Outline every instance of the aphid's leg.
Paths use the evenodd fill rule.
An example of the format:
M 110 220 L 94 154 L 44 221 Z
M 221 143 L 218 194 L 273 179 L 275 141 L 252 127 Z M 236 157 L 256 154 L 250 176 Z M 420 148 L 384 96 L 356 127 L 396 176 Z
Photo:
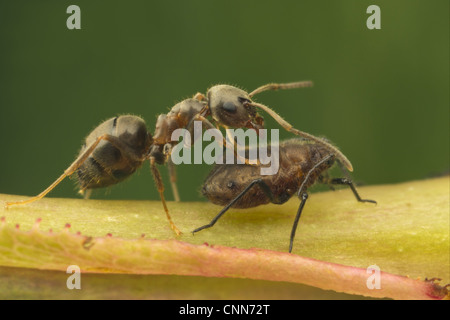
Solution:
M 264 85 L 256 89 L 249 94 L 250 97 L 253 97 L 255 95 L 265 91 L 272 90 L 278 90 L 291 89 L 308 87 L 312 87 L 313 83 L 310 81 L 300 81 L 302 82 L 284 83 L 272 83 Z
M 331 185 L 331 180 L 327 172 L 321 175 L 320 175 L 317 181 L 320 183 L 327 185 L 330 189 L 330 190 L 334 191 L 336 190 L 332 184 Z
M 268 107 L 262 104 L 252 102 L 247 105 L 260 108 L 266 112 L 286 130 L 296 135 L 300 136 L 318 143 L 322 145 L 328 149 L 331 153 L 335 154 L 337 159 L 344 164 L 344 165 L 349 171 L 353 171 L 352 165 L 345 155 L 334 146 L 329 143 L 323 139 L 317 137 L 308 133 L 296 129 L 279 115 Z
M 268 186 L 264 183 L 262 179 L 256 179 L 251 182 L 246 188 L 227 205 L 212 219 L 210 223 L 200 227 L 192 231 L 193 234 L 204 229 L 212 227 L 220 218 L 224 213 L 238 201 L 254 186 L 257 185 L 261 185 L 264 192 L 267 192 L 268 188 Z M 273 196 L 269 188 L 270 195 L 269 197 L 272 201 L 273 197 Z
M 350 187 L 354 195 L 359 202 L 368 202 L 377 204 L 377 202 L 373 200 L 365 199 L 361 199 L 360 195 L 358 193 L 353 183 L 350 179 L 346 178 L 334 178 L 329 181 L 330 184 L 341 185 L 346 185 Z
M 301 195 L 301 202 L 295 218 L 293 226 L 291 231 L 290 240 L 289 250 L 290 254 L 292 252 L 293 244 L 295 236 L 296 231 L 300 217 L 307 199 L 308 199 L 308 195 L 307 192 L 303 192 Z
M 154 157 L 150 157 L 150 167 L 156 186 L 160 196 L 163 206 L 165 212 L 171 228 L 176 234 L 177 236 L 181 234 L 182 233 L 176 226 L 173 222 L 169 213 L 164 196 L 164 185 L 160 174 L 159 171 L 156 166 L 156 162 Z
M 15 202 L 7 202 L 5 206 L 7 208 L 13 205 L 20 205 L 27 204 L 33 202 L 42 198 L 47 194 L 54 188 L 65 178 L 69 176 L 75 172 L 84 162 L 92 153 L 100 142 L 104 140 L 108 141 L 116 147 L 129 153 L 130 157 L 133 156 L 137 157 L 134 151 L 116 137 L 106 134 L 99 137 L 86 149 L 84 153 L 79 156 L 64 172 L 60 177 L 47 188 L 42 192 L 38 195 L 29 199 Z
M 325 157 L 322 159 L 311 168 L 305 176 L 305 177 L 299 189 L 298 193 L 298 197 L 301 198 L 301 202 L 296 216 L 294 222 L 291 232 L 290 241 L 289 252 L 292 252 L 293 244 L 297 227 L 302 211 L 307 199 L 308 199 L 308 195 L 306 191 L 306 187 L 310 178 L 312 173 L 323 164 L 328 161 L 332 159 L 334 156 L 334 154 L 329 154 L 329 155 Z
M 171 185 L 172 191 L 176 202 L 180 202 L 180 198 L 176 182 L 177 180 L 175 164 L 173 162 L 171 158 L 172 146 L 172 145 L 168 143 L 164 147 L 163 151 L 167 158 L 167 161 L 169 174 Z

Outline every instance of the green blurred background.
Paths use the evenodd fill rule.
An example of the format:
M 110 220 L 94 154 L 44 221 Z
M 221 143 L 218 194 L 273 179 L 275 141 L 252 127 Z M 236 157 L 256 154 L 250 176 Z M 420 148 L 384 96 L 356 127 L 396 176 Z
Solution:
M 218 83 L 234 84 L 250 91 L 264 83 L 313 80 L 316 86 L 307 89 L 264 93 L 256 97 L 258 101 L 270 106 L 301 130 L 329 138 L 347 155 L 354 165 L 354 179 L 369 184 L 393 183 L 423 178 L 448 171 L 449 165 L 449 1 L 364 1 L 358 0 L 326 1 L 54 1 L 2 1 L 0 5 L 0 193 L 36 195 L 56 179 L 74 159 L 86 135 L 103 120 L 119 114 L 136 114 L 145 118 L 152 133 L 157 115 L 167 112 L 177 102 Z M 94 198 L 125 199 L 159 199 L 147 163 L 133 177 L 125 182 L 94 194 Z M 178 168 L 179 184 L 182 200 L 203 200 L 198 191 L 210 167 L 201 165 L 183 165 Z M 81 30 L 67 30 L 67 6 L 75 4 L 81 7 Z M 377 4 L 381 9 L 381 30 L 367 30 L 367 6 Z M 77 197 L 73 181 L 66 179 L 50 196 Z M 167 195 L 171 199 L 166 168 L 160 168 L 167 184 Z M 266 125 L 271 128 L 280 128 L 266 116 Z M 288 138 L 289 134 L 280 130 L 281 137 Z

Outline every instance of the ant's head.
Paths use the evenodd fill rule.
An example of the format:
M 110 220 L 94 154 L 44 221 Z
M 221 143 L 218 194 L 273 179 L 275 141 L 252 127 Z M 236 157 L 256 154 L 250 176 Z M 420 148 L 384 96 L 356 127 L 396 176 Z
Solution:
M 263 128 L 264 124 L 263 118 L 255 110 L 259 108 L 264 110 L 273 116 L 278 116 L 266 106 L 251 101 L 253 96 L 265 91 L 272 90 L 280 90 L 309 87 L 313 85 L 311 81 L 300 81 L 302 82 L 284 83 L 272 83 L 261 86 L 249 93 L 246 92 L 236 87 L 228 85 L 217 85 L 210 88 L 207 93 L 207 98 L 210 111 L 214 120 L 225 126 L 235 128 L 241 128 L 245 127 L 257 130 Z
M 242 127 L 252 128 L 257 130 L 263 128 L 263 118 L 257 114 L 255 107 L 251 106 L 252 101 L 248 93 L 236 87 L 228 85 L 217 85 L 210 88 L 207 93 L 207 98 L 210 111 L 214 120 L 227 127 L 236 128 L 244 128 Z

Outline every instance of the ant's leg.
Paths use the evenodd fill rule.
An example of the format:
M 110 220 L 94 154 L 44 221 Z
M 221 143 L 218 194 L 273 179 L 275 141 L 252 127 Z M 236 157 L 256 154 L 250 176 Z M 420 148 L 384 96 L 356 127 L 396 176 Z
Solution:
M 176 234 L 177 236 L 181 234 L 182 233 L 176 226 L 173 222 L 169 213 L 164 196 L 164 185 L 160 174 L 159 171 L 156 166 L 156 162 L 154 157 L 150 157 L 150 167 L 156 186 L 158 191 L 168 220 L 171 228 Z
M 272 193 L 269 188 L 262 179 L 256 179 L 251 182 L 241 193 L 237 196 L 226 206 L 212 219 L 210 223 L 200 227 L 192 231 L 193 234 L 204 229 L 212 227 L 220 218 L 224 213 L 238 201 L 254 186 L 256 185 L 260 185 L 265 193 L 268 195 L 272 202 L 274 198 Z
M 180 198 L 178 190 L 176 183 L 177 180 L 176 171 L 175 165 L 171 159 L 172 145 L 168 143 L 164 147 L 163 151 L 167 158 L 167 161 L 169 174 L 171 185 L 172 191 L 176 202 L 180 202 Z
M 300 81 L 302 82 L 284 83 L 280 83 L 282 84 L 276 83 L 272 83 L 264 85 L 256 89 L 249 94 L 250 97 L 253 97 L 255 95 L 265 91 L 272 90 L 278 90 L 291 89 L 308 87 L 312 87 L 313 83 L 310 81 Z
M 240 145 L 239 143 L 235 143 L 234 137 L 232 135 L 228 127 L 224 125 L 221 125 L 225 128 L 227 136 L 229 141 L 233 143 L 229 144 L 226 144 L 226 147 L 231 150 L 233 150 L 233 152 L 236 157 L 236 159 L 238 159 L 243 163 L 247 165 L 255 166 L 259 166 L 260 162 L 258 158 L 256 159 L 252 159 L 255 161 L 250 163 L 249 158 L 248 160 L 244 154 L 244 158 L 240 155 L 242 151 L 246 152 L 247 148 L 248 147 Z
M 218 130 L 209 120 L 200 114 L 197 114 L 193 119 L 190 124 L 189 123 L 188 130 L 189 130 L 193 123 L 193 121 L 201 121 L 206 127 L 206 129 L 216 129 Z M 217 140 L 217 143 L 219 143 L 221 147 L 225 147 L 233 151 L 236 156 L 239 157 L 239 156 L 234 148 L 234 144 L 232 145 L 231 145 L 227 143 L 225 138 L 223 138 L 222 141 Z M 240 158 L 242 162 L 248 164 L 248 160 Z
M 191 120 L 186 128 L 190 132 L 195 121 L 201 121 L 206 127 L 206 129 L 216 129 L 218 130 L 209 120 L 199 113 Z M 227 148 L 233 151 L 233 152 L 237 158 L 241 160 L 241 162 L 246 164 L 249 165 L 259 165 L 259 161 L 258 159 L 256 164 L 252 163 L 250 163 L 248 159 L 244 158 L 243 158 L 237 153 L 235 148 L 234 147 L 234 143 L 230 145 L 230 144 L 227 143 L 225 138 L 223 138 L 222 141 L 217 140 L 217 144 L 218 142 L 223 149 L 224 145 Z M 228 135 L 228 131 L 226 131 L 227 133 Z
M 296 129 L 279 115 L 271 109 L 265 105 L 258 103 L 252 102 L 247 105 L 256 107 L 261 109 L 265 111 L 286 130 L 294 134 L 310 140 L 318 143 L 325 147 L 332 153 L 336 155 L 336 156 L 349 171 L 353 171 L 352 165 L 345 155 L 334 146 L 329 143 L 323 139 L 317 137 L 308 133 Z
M 78 193 L 82 195 L 85 200 L 89 199 L 92 193 L 92 189 L 81 189 Z
M 54 188 L 65 178 L 69 176 L 75 172 L 93 152 L 99 143 L 103 140 L 108 141 L 116 147 L 122 150 L 129 152 L 129 147 L 127 146 L 121 141 L 116 137 L 109 135 L 105 134 L 97 138 L 97 140 L 95 141 L 67 168 L 61 176 L 46 189 L 38 195 L 29 199 L 15 202 L 7 202 L 5 206 L 7 208 L 13 205 L 20 205 L 27 204 L 33 202 L 42 198 L 47 194 Z M 135 157 L 134 152 L 131 152 L 129 155 Z
M 353 183 L 350 179 L 346 178 L 334 178 L 329 181 L 330 184 L 339 185 L 348 185 L 351 189 L 356 198 L 359 202 L 368 202 L 377 204 L 377 202 L 373 200 L 365 199 L 361 199 Z
M 175 164 L 172 161 L 170 157 L 168 160 L 168 168 L 170 179 L 172 191 L 174 196 L 174 200 L 177 202 L 180 202 L 180 198 L 176 182 L 177 180 Z
M 301 199 L 302 199 L 296 216 L 294 222 L 291 232 L 290 239 L 289 252 L 292 253 L 293 243 L 295 236 L 296 231 L 300 217 L 307 199 L 308 199 L 308 195 L 307 192 L 303 192 L 301 195 Z

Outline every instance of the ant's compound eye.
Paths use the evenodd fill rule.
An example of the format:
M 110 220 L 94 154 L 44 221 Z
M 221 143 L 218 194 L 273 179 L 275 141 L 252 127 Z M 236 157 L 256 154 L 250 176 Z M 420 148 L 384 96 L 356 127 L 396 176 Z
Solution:
M 222 107 L 223 107 L 224 110 L 231 113 L 235 113 L 237 110 L 237 109 L 236 105 L 232 102 L 228 101 L 229 102 L 225 102 Z

